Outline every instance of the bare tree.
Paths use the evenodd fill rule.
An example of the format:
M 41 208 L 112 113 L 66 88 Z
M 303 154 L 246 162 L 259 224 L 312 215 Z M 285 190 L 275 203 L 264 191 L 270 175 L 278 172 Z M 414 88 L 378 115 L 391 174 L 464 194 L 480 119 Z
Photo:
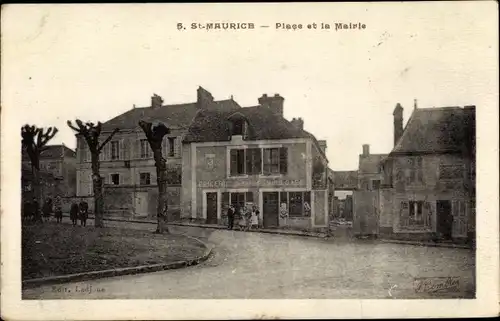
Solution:
M 153 152 L 153 157 L 154 157 L 157 176 L 157 183 L 159 192 L 157 210 L 157 217 L 158 223 L 156 233 L 160 233 L 169 232 L 167 226 L 168 220 L 167 187 L 167 180 L 166 161 L 162 155 L 162 143 L 164 136 L 170 133 L 170 129 L 166 127 L 163 123 L 156 123 L 154 124 L 150 122 L 140 121 L 139 125 L 144 132 L 151 148 Z
M 47 149 L 47 143 L 55 136 L 58 131 L 57 127 L 40 128 L 34 125 L 29 125 L 27 124 L 21 128 L 22 146 L 26 151 L 31 163 L 33 178 L 33 188 L 35 197 L 39 205 L 42 203 L 42 195 L 40 177 L 40 154 Z
M 83 136 L 87 144 L 91 154 L 91 163 L 94 198 L 94 203 L 95 227 L 104 227 L 103 216 L 104 209 L 103 196 L 103 187 L 102 178 L 99 171 L 100 169 L 99 155 L 104 147 L 120 129 L 115 128 L 111 134 L 99 145 L 99 138 L 101 134 L 102 125 L 101 121 L 96 124 L 89 122 L 83 123 L 80 119 L 75 120 L 77 127 L 73 126 L 70 120 L 67 121 L 67 125 L 79 135 Z

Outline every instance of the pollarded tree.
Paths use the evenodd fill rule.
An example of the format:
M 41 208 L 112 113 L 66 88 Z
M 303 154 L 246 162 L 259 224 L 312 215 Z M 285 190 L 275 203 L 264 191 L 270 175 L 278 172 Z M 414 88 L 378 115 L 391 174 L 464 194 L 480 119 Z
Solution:
M 159 192 L 157 210 L 157 219 L 158 221 L 156 233 L 160 233 L 169 232 L 167 227 L 168 219 L 167 187 L 167 180 L 166 161 L 162 155 L 162 144 L 164 136 L 170 133 L 170 129 L 166 127 L 163 123 L 153 123 L 140 120 L 139 125 L 144 132 L 151 148 L 153 152 L 153 157 L 154 157 L 157 176 L 157 183 Z
M 35 197 L 39 205 L 42 203 L 41 195 L 40 168 L 40 155 L 47 147 L 47 143 L 55 136 L 58 131 L 57 127 L 50 127 L 46 129 L 38 127 L 34 125 L 26 125 L 21 128 L 22 142 L 22 146 L 26 151 L 31 163 L 33 178 L 33 188 Z
M 91 163 L 94 198 L 94 203 L 95 227 L 104 227 L 103 218 L 104 207 L 103 198 L 103 185 L 102 178 L 99 171 L 100 169 L 99 155 L 104 147 L 120 129 L 116 128 L 100 145 L 99 138 L 101 134 L 102 125 L 101 121 L 96 124 L 89 122 L 83 123 L 80 119 L 75 120 L 77 127 L 72 125 L 71 121 L 67 121 L 68 126 L 78 134 L 83 136 L 91 153 Z

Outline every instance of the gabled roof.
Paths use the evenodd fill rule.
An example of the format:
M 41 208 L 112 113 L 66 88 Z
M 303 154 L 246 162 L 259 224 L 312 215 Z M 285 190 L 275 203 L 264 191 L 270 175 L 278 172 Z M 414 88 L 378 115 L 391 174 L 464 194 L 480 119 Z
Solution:
M 65 157 L 76 157 L 76 152 L 73 150 L 64 145 L 47 145 L 45 150 L 41 152 L 40 157 L 41 161 L 43 159 L 55 159 Z M 23 147 L 22 152 L 22 160 L 29 160 L 29 158 Z
M 148 121 L 159 120 L 165 122 L 170 128 L 187 128 L 198 111 L 200 110 L 196 102 L 180 104 L 166 105 L 158 108 L 146 107 L 137 107 L 130 110 L 103 123 L 102 128 L 103 131 L 111 131 L 116 128 L 123 129 L 134 129 L 137 127 L 140 120 Z M 228 111 L 240 108 L 240 107 L 233 99 L 214 101 L 215 106 L 210 107 L 223 111 Z
M 392 151 L 390 155 L 401 154 L 424 153 L 463 152 L 471 147 L 472 135 L 475 137 L 475 107 L 469 107 L 463 108 L 457 107 L 443 107 L 439 108 L 422 108 L 414 109 L 401 137 Z

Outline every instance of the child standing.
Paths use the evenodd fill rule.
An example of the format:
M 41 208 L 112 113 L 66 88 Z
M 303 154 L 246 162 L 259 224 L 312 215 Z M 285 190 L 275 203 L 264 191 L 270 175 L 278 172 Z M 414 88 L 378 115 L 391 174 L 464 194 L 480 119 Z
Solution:
M 250 229 L 257 228 L 258 228 L 259 221 L 258 223 L 259 212 L 256 206 L 253 206 L 253 207 L 250 220 Z

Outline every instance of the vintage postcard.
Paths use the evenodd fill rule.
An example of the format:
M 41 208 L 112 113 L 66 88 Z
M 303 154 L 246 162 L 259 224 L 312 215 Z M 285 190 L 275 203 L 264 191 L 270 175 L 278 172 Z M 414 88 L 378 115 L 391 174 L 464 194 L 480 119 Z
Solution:
M 499 299 L 498 122 L 498 4 L 492 1 L 448 2 L 121 4 L 9 5 L 2 7 L 1 50 L 1 200 L 2 318 L 13 320 L 376 318 L 497 316 Z

